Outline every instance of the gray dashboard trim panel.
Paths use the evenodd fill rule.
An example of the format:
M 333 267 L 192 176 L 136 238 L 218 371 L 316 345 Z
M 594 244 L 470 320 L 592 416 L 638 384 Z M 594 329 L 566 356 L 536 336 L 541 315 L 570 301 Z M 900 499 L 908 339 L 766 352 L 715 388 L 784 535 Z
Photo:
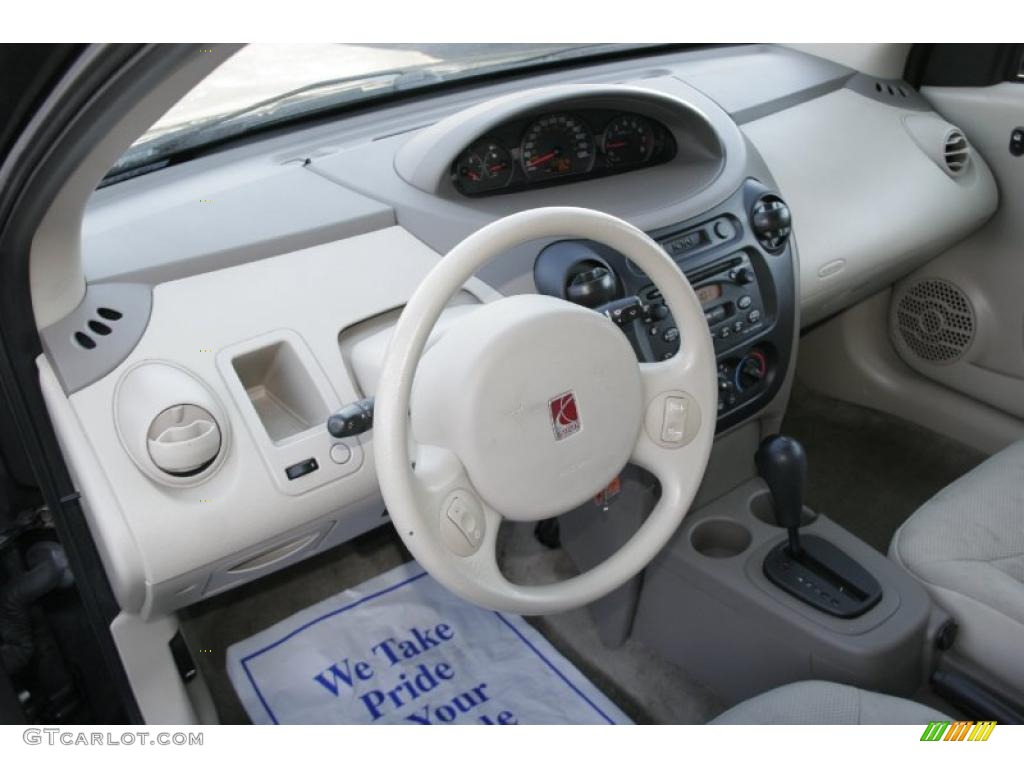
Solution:
M 849 80 L 849 76 L 844 74 L 831 79 L 813 85 L 805 89 L 788 93 L 778 98 L 760 103 L 744 109 L 730 113 L 737 124 L 741 125 L 796 106 L 803 103 L 820 97 L 845 86 Z
M 43 348 L 52 364 L 58 380 L 65 393 L 71 394 L 100 379 L 123 362 L 139 342 L 147 326 L 152 306 L 152 290 L 150 285 L 135 283 L 88 284 L 84 298 L 70 314 L 40 331 Z M 94 348 L 87 348 L 75 339 L 77 333 L 85 334 L 94 344 Z M 98 323 L 109 330 L 105 335 L 89 326 Z M 111 319 L 110 310 L 119 314 L 119 318 Z
M 837 74 L 834 78 L 818 82 L 802 90 L 793 91 L 773 100 L 763 101 L 751 107 L 729 112 L 734 120 L 741 125 L 754 121 L 772 114 L 784 111 L 842 88 L 846 88 L 875 101 L 904 109 L 928 112 L 932 111 L 926 100 L 906 82 L 872 77 L 861 73 L 850 74 L 848 71 Z M 890 87 L 896 92 L 891 95 L 887 92 Z
M 674 68 L 675 76 L 709 96 L 739 124 L 786 109 L 843 87 L 854 71 L 835 62 L 775 46 L 752 45 L 741 49 L 734 49 L 729 56 L 697 60 Z
M 114 192 L 93 206 L 82 230 L 86 278 L 91 282 L 141 282 L 153 284 L 249 262 L 389 227 L 396 223 L 391 207 L 335 184 L 329 184 L 297 162 L 281 164 L 265 159 L 191 172 L 186 164 L 168 170 L 162 185 L 140 196 L 119 194 L 132 188 L 113 187 Z
M 856 73 L 846 82 L 846 87 L 861 95 L 887 105 L 913 111 L 932 112 L 933 108 L 923 96 L 905 81 L 899 80 L 890 80 L 874 77 L 861 73 Z

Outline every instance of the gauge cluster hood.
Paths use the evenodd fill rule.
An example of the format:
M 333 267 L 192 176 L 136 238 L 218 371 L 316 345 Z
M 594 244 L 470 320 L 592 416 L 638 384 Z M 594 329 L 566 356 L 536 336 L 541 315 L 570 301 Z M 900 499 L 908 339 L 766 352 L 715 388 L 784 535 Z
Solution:
M 729 117 L 705 97 L 693 98 L 698 93 L 686 94 L 687 101 L 647 88 L 622 85 L 573 85 L 539 88 L 496 98 L 452 115 L 420 131 L 396 153 L 395 171 L 408 183 L 425 192 L 447 196 L 451 192 L 450 169 L 460 152 L 498 126 L 513 119 L 539 114 L 547 109 L 588 108 L 612 107 L 616 109 L 635 108 L 663 122 L 673 134 L 679 148 L 679 162 L 703 161 L 706 185 L 718 175 L 729 151 L 741 151 L 742 140 Z M 722 132 L 726 124 L 732 125 L 734 136 L 728 137 Z

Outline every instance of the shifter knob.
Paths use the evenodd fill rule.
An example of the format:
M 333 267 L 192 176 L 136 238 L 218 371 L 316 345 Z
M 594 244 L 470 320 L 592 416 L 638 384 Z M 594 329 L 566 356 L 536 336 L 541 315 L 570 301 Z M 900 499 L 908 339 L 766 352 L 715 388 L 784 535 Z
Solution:
M 795 439 L 782 435 L 773 435 L 763 440 L 755 455 L 755 462 L 759 473 L 768 486 L 772 496 L 777 523 L 788 530 L 791 554 L 799 554 L 800 548 L 798 533 L 802 515 L 804 486 L 807 472 L 806 454 L 801 444 Z

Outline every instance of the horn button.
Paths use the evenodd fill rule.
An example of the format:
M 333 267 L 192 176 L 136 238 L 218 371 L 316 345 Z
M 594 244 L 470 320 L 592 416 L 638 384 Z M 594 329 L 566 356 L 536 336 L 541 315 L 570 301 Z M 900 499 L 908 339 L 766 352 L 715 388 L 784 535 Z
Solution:
M 508 520 L 533 521 L 561 514 L 593 497 L 622 470 L 633 450 L 641 426 L 643 390 L 636 356 L 622 332 L 602 315 L 556 298 L 532 295 L 507 298 L 482 306 L 450 329 L 422 358 L 412 395 L 413 435 L 418 442 L 448 447 L 460 458 L 474 487 L 483 500 Z

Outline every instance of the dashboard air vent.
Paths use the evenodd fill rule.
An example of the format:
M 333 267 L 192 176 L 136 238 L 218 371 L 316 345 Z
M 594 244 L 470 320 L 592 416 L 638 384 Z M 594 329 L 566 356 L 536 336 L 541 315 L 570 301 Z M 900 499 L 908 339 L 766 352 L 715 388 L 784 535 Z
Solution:
M 907 99 L 907 93 L 902 86 L 889 83 L 884 83 L 876 80 L 874 84 L 876 92 L 883 95 L 887 93 L 891 97 L 898 97 L 903 99 Z
M 81 349 L 92 350 L 97 347 L 97 337 L 109 336 L 114 330 L 109 323 L 114 323 L 123 318 L 123 312 L 107 307 L 100 307 L 96 309 L 96 313 L 101 319 L 91 318 L 87 320 L 85 329 L 78 330 L 73 335 L 74 340 Z
M 946 171 L 952 176 L 958 176 L 966 170 L 970 160 L 970 147 L 963 133 L 959 130 L 954 128 L 945 137 L 943 156 Z
M 753 233 L 760 244 L 766 251 L 773 254 L 782 252 L 791 233 L 792 220 L 790 209 L 782 199 L 775 195 L 765 195 L 758 199 L 751 210 L 751 224 Z

